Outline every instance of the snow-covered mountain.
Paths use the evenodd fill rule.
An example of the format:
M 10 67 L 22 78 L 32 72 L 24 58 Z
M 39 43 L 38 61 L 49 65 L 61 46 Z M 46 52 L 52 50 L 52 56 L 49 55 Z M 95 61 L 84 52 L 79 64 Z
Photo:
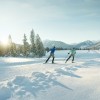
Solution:
M 81 48 L 82 49 L 87 48 L 94 45 L 95 43 L 95 42 L 88 40 L 86 41 L 84 41 L 75 45 L 76 48 Z
M 67 48 L 68 49 L 73 47 L 77 48 L 81 48 L 82 49 L 90 47 L 94 45 L 95 44 L 97 43 L 95 41 L 91 41 L 89 40 L 81 42 L 77 44 L 76 43 L 72 44 L 67 44 L 63 42 L 59 41 L 46 40 L 43 42 L 45 49 L 47 47 L 52 48 L 54 45 L 58 48 L 63 48 L 63 49 Z
M 56 48 L 64 48 L 62 49 L 68 48 L 66 49 L 72 48 L 72 46 L 63 42 L 59 41 L 46 40 L 42 42 L 44 43 L 43 44 L 45 48 L 48 47 L 49 48 L 53 48 L 51 47 L 56 46 Z
M 89 47 L 91 49 L 100 49 L 100 42 L 97 42 L 97 43 Z

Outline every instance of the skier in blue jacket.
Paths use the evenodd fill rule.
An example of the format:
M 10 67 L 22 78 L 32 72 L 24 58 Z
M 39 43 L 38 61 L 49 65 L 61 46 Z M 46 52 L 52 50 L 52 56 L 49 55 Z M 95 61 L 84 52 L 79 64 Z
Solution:
M 49 56 L 45 63 L 47 63 L 50 58 L 52 57 L 53 59 L 52 58 L 52 63 L 54 63 L 54 57 L 55 59 L 54 53 L 56 49 L 55 50 L 55 46 L 51 49 L 49 50 L 51 51 Z

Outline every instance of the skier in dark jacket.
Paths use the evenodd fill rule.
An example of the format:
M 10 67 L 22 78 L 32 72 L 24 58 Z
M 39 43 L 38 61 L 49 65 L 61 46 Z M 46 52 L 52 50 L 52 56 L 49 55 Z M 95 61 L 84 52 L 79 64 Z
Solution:
M 73 50 L 69 50 L 71 51 L 67 54 L 70 54 L 65 63 L 72 57 L 72 63 L 74 63 L 74 59 L 76 52 L 75 48 L 71 49 Z
M 47 63 L 50 58 L 52 57 L 53 59 L 52 58 L 52 63 L 54 63 L 54 57 L 55 59 L 54 53 L 56 49 L 55 50 L 55 46 L 51 49 L 49 50 L 51 51 L 49 56 L 45 63 Z

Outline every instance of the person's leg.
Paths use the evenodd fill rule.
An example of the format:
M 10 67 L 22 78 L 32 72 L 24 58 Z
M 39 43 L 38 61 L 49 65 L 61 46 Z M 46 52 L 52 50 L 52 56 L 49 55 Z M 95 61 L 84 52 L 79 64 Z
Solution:
M 71 54 L 66 61 L 65 63 L 71 58 Z
M 52 63 L 54 63 L 54 59 L 55 57 L 53 55 Z
M 52 56 L 53 60 L 52 58 L 52 63 L 54 63 L 54 59 L 55 57 L 53 53 Z
M 74 55 L 71 57 L 73 57 L 72 60 L 72 64 L 74 61 Z
M 46 61 L 45 63 L 47 63 L 51 56 L 51 53 L 50 55 Z

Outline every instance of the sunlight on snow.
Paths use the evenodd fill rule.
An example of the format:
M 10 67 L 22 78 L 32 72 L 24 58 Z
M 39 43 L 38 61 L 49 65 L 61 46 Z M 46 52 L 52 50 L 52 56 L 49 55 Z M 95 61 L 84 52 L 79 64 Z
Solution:
M 6 62 L 10 62 L 8 63 L 15 62 L 25 62 L 30 61 L 30 59 L 24 58 L 14 58 L 10 57 L 12 58 L 7 58 L 3 61 Z

